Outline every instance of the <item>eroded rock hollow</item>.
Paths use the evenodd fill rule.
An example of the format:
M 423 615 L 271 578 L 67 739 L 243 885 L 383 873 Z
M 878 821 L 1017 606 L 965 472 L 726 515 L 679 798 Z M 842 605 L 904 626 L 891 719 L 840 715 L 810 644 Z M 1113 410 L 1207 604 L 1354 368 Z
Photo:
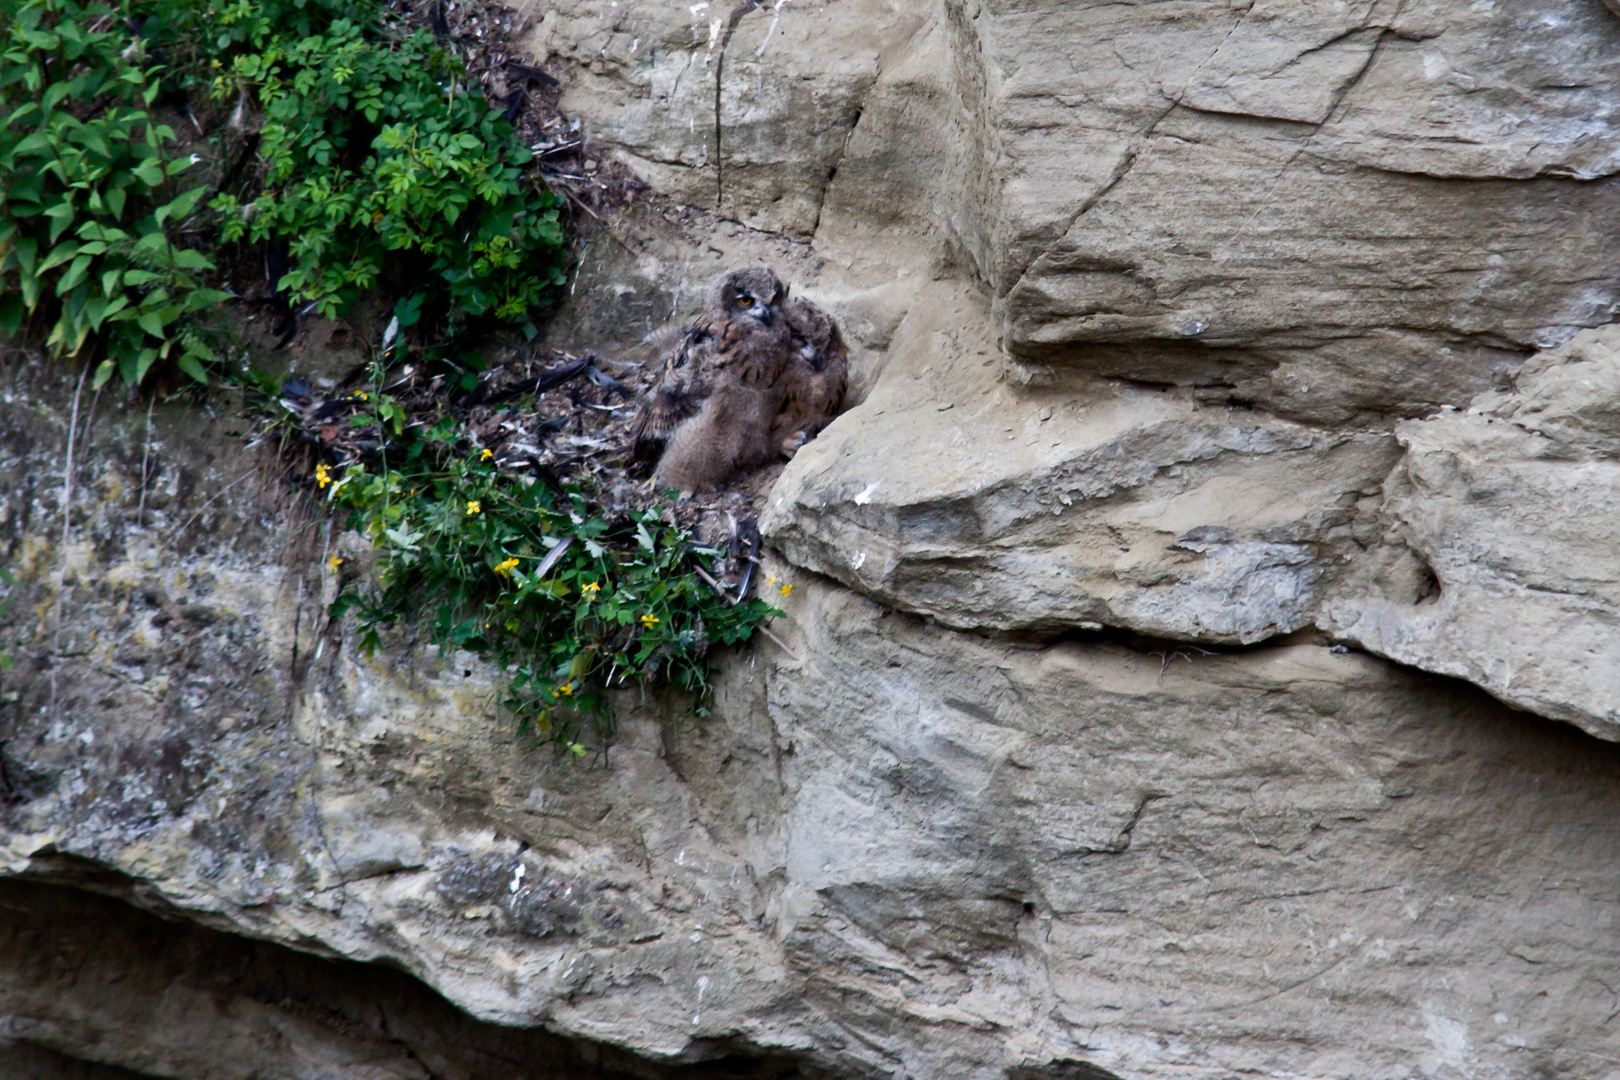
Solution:
M 762 517 L 773 573 L 795 586 L 776 636 L 723 657 L 713 716 L 636 692 L 617 700 L 618 736 L 587 769 L 534 748 L 492 706 L 490 669 L 401 641 L 368 659 L 326 610 L 336 585 L 320 556 L 331 538 L 256 476 L 227 415 L 99 400 L 68 506 L 62 480 L 73 376 L 26 358 L 0 368 L 0 539 L 22 586 L 4 624 L 16 663 L 0 707 L 0 1078 L 252 1077 L 803 1076 L 1035 1080 L 1229 1076 L 1614 1080 L 1620 1056 L 1620 334 L 1611 327 L 1620 281 L 1620 20 L 1597 0 L 1111 4 L 1054 0 L 769 0 L 740 9 L 647 0 L 529 0 L 508 15 L 513 40 L 554 75 L 595 147 L 650 187 L 588 238 L 551 340 L 636 355 L 653 329 L 694 311 L 716 273 L 759 260 L 841 320 L 853 352 L 852 408 L 790 461 Z

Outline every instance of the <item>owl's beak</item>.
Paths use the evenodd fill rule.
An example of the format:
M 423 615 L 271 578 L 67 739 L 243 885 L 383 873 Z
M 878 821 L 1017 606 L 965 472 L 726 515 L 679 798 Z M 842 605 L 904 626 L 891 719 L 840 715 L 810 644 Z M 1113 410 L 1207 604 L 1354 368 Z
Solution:
M 769 305 L 761 304 L 758 308 L 757 317 L 764 326 L 768 327 L 772 324 L 773 316 L 774 318 L 772 309 Z

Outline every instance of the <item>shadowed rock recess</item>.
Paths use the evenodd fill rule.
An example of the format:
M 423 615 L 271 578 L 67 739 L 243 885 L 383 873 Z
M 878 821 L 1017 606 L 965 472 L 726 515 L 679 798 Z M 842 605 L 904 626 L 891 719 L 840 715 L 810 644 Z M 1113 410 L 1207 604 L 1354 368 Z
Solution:
M 728 41 L 729 4 L 524 0 L 512 36 L 563 83 L 562 109 L 653 190 L 587 236 L 549 343 L 645 360 L 649 332 L 693 313 L 718 272 L 759 260 L 839 317 L 851 346 L 853 407 L 786 465 L 761 520 L 785 611 L 770 640 L 722 655 L 712 716 L 651 692 L 619 696 L 616 739 L 576 764 L 521 738 L 491 704 L 496 672 L 398 633 L 370 659 L 326 612 L 338 585 L 326 556 L 361 546 L 275 482 L 272 458 L 244 449 L 228 410 L 128 402 L 112 389 L 73 408 L 76 373 L 11 352 L 0 369 L 0 558 L 21 580 L 0 632 L 16 663 L 0 690 L 0 1080 L 790 1077 L 998 1080 L 1620 1078 L 1620 333 L 1610 326 L 1620 284 L 1620 21 L 1597 0 L 1109 4 L 1055 0 L 774 0 L 745 6 Z M 302 342 L 279 363 L 316 374 L 339 361 Z

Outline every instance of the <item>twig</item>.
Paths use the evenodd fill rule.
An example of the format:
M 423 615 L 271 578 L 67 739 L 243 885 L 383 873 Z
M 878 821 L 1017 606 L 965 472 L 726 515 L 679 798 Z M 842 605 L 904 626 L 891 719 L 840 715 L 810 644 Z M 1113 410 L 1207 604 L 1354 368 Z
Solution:
M 50 710 L 54 716 L 57 695 L 58 666 L 56 661 L 59 650 L 68 556 L 68 545 L 70 538 L 71 510 L 74 476 L 73 462 L 79 410 L 84 381 L 90 371 L 87 363 L 77 383 L 71 414 L 64 466 L 62 505 L 63 520 L 61 550 L 62 561 L 58 583 L 52 644 Z
M 798 657 L 787 644 L 767 627 L 761 625 L 756 628 L 771 640 L 783 650 L 791 660 L 798 661 Z
M 148 466 L 150 443 L 152 408 L 155 404 L 155 395 L 149 398 L 141 474 L 141 487 L 137 518 L 137 528 L 144 527 L 144 505 L 148 480 Z
M 257 471 L 256 467 L 243 474 L 229 484 L 222 488 L 206 501 L 191 518 L 170 534 L 170 538 L 177 537 L 199 518 L 206 509 L 210 505 L 243 480 Z
M 741 602 L 740 598 L 736 598 L 731 595 L 728 589 L 723 586 L 700 567 L 694 567 L 696 574 L 718 592 L 730 605 L 735 606 Z

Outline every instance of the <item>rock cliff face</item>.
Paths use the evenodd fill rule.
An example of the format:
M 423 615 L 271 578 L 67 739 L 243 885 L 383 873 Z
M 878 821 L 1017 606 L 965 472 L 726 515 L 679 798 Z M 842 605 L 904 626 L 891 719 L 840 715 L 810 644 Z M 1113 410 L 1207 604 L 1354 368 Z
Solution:
M 590 240 L 554 337 L 629 352 L 731 264 L 763 259 L 842 319 L 853 345 L 857 405 L 790 462 L 768 500 L 772 570 L 795 585 L 778 637 L 724 658 L 714 716 L 697 720 L 678 701 L 625 694 L 615 742 L 571 766 L 510 732 L 489 705 L 491 671 L 400 638 L 369 660 L 324 613 L 335 586 L 322 556 L 349 541 L 283 495 L 222 414 L 75 396 L 72 375 L 19 356 L 0 369 L 0 537 L 23 587 L 0 629 L 17 662 L 0 703 L 0 1079 L 813 1076 L 1073 1080 L 1223 1076 L 1615 1078 L 1620 1007 L 1620 583 L 1620 336 L 1609 326 L 1619 277 L 1615 129 L 1620 22 L 1595 0 L 1269 5 L 847 0 L 747 4 L 727 41 L 728 6 L 540 0 L 520 11 L 520 32 L 600 146 L 656 188 Z

